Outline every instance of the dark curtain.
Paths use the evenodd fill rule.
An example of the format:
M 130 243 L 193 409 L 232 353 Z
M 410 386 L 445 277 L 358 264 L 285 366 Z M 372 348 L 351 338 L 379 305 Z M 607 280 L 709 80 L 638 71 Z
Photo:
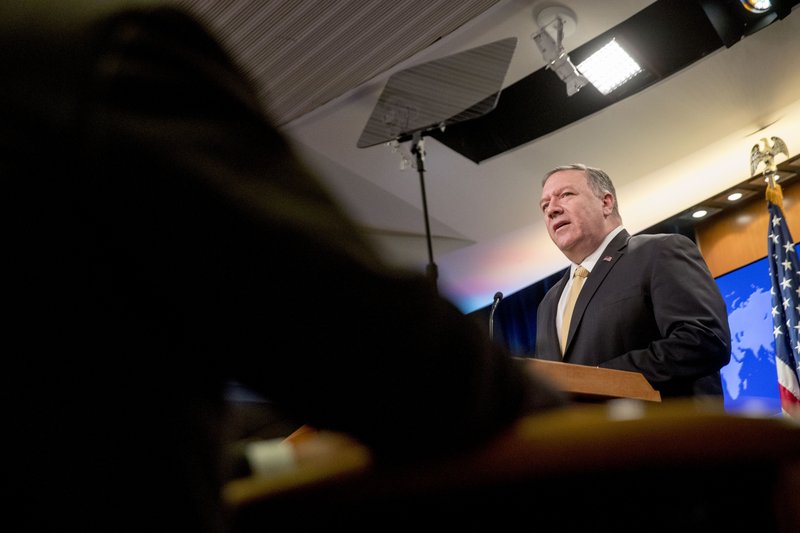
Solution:
M 513 294 L 505 295 L 496 308 L 494 315 L 494 341 L 506 346 L 515 357 L 532 356 L 535 348 L 536 334 L 536 314 L 538 306 L 546 293 L 565 273 L 566 268 Z M 488 332 L 491 304 L 468 314 L 484 324 Z

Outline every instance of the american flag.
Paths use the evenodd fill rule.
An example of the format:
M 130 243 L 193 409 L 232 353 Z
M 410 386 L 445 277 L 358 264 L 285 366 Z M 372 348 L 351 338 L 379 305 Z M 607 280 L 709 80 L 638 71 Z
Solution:
M 786 416 L 800 418 L 800 330 L 800 271 L 797 253 L 782 208 L 782 193 L 779 185 L 775 184 L 767 188 L 767 195 L 769 215 L 768 242 L 769 266 L 771 282 L 772 311 L 774 330 L 777 377 L 782 411 Z

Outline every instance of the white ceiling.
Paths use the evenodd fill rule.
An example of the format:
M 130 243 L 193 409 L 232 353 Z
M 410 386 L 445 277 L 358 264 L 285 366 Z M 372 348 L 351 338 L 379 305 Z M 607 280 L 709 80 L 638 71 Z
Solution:
M 790 15 L 728 48 L 720 49 L 675 74 L 588 117 L 477 165 L 431 137 L 425 139 L 425 186 L 439 289 L 466 313 L 491 303 L 496 290 L 509 295 L 565 267 L 567 262 L 550 241 L 538 209 L 541 175 L 554 166 L 578 161 L 606 169 L 614 180 L 625 225 L 635 234 L 749 178 L 749 150 L 761 137 L 781 136 L 793 156 L 800 151 L 800 16 L 795 9 Z M 528 0 L 252 0 L 184 0 L 211 24 L 256 80 L 272 116 L 300 152 L 394 262 L 423 271 L 429 262 L 419 175 L 413 168 L 401 169 L 403 157 L 411 159 L 406 142 L 395 151 L 385 144 L 361 149 L 355 146 L 389 76 L 405 68 L 509 37 L 519 39 L 504 84 L 504 88 L 546 66 L 530 36 L 538 29 L 533 14 L 554 3 Z M 647 0 L 561 0 L 577 17 L 575 31 L 563 40 L 569 52 L 653 3 Z

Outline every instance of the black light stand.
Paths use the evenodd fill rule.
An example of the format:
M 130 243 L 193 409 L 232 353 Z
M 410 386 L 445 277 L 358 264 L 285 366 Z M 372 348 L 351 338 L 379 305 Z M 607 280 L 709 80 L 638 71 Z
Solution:
M 424 177 L 425 170 L 424 161 L 425 154 L 422 133 L 418 131 L 413 134 L 411 152 L 416 157 L 416 166 L 420 182 L 421 195 L 426 235 L 428 258 L 428 263 L 426 269 L 426 274 L 436 287 L 438 278 L 438 268 L 434 261 L 433 255 L 432 240 L 429 219 L 425 186 Z

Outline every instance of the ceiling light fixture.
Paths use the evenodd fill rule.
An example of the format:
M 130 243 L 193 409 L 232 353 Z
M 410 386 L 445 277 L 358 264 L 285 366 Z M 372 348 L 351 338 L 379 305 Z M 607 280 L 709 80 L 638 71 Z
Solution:
M 731 47 L 743 38 L 751 35 L 765 28 L 776 21 L 784 18 L 790 14 L 798 3 L 798 0 L 774 0 L 770 1 L 758 0 L 724 0 L 699 0 L 699 4 L 726 47 Z
M 735 192 L 727 196 L 728 201 L 734 202 L 737 201 L 742 198 L 743 194 L 740 192 Z
M 532 34 L 532 38 L 547 64 L 546 68 L 548 68 L 557 74 L 561 80 L 565 82 L 568 97 L 576 93 L 589 82 L 576 68 L 570 59 L 562 44 L 565 31 L 568 36 L 575 29 L 576 21 L 574 13 L 566 7 L 560 6 L 553 6 L 542 9 L 534 17 L 540 27 L 538 31 Z M 550 33 L 551 28 L 555 33 Z
M 751 12 L 756 13 L 764 13 L 772 9 L 772 5 L 771 1 L 767 0 L 740 0 L 744 8 Z
M 706 204 L 696 205 L 685 211 L 679 216 L 679 218 L 692 224 L 697 223 L 702 220 L 705 220 L 722 211 L 723 207 L 716 207 Z
M 578 71 L 586 78 L 605 96 L 643 71 L 640 66 L 613 38 L 611 41 L 586 59 L 577 66 Z

